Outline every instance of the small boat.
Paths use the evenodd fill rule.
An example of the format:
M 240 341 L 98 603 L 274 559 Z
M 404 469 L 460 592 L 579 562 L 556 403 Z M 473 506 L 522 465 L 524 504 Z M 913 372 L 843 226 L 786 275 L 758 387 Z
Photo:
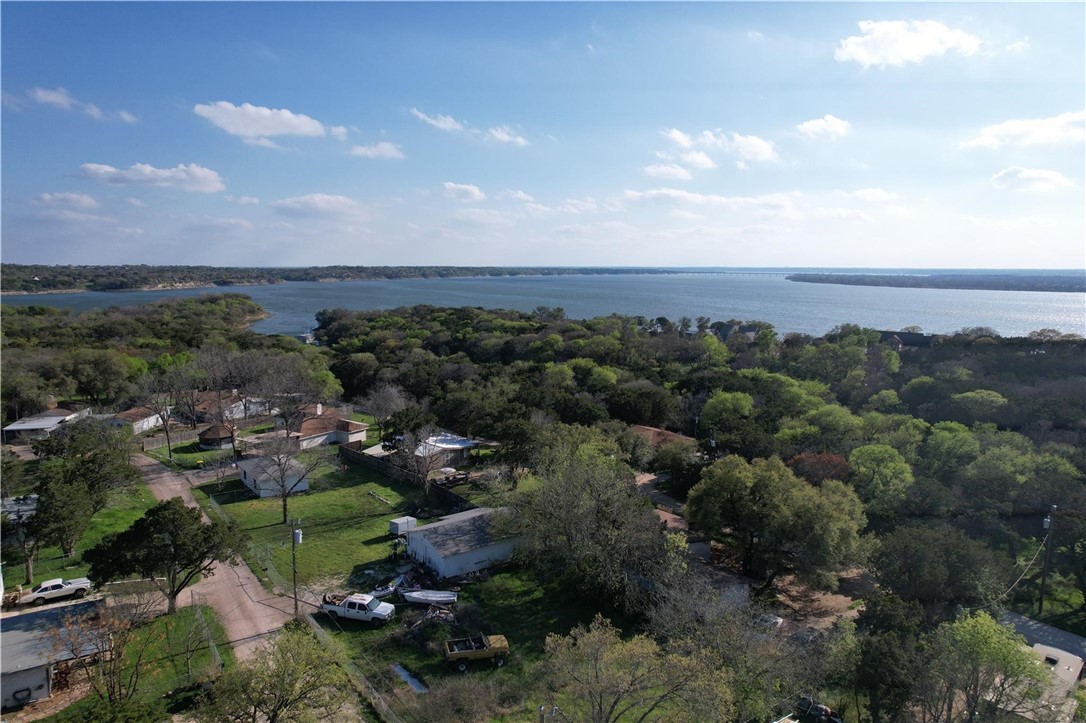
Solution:
M 368 594 L 379 599 L 385 598 L 393 594 L 402 582 L 403 578 L 401 576 L 394 579 L 385 585 L 375 589 Z
M 452 591 L 426 590 L 400 590 L 400 595 L 405 602 L 416 604 L 451 604 L 457 602 L 457 593 Z

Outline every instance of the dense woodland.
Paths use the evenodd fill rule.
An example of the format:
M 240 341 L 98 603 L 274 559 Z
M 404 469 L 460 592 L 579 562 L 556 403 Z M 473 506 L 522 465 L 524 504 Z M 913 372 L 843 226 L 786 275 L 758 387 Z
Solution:
M 44 408 L 50 397 L 117 409 L 148 400 L 155 381 L 185 368 L 189 383 L 270 394 L 269 378 L 285 379 L 284 394 L 329 401 L 337 395 L 371 413 L 388 434 L 408 435 L 435 426 L 501 442 L 493 502 L 517 508 L 522 563 L 545 580 L 609 602 L 598 611 L 645 635 L 623 644 L 602 621 L 579 634 L 668 656 L 693 670 L 686 693 L 706 685 L 727 710 L 704 714 L 731 720 L 767 719 L 779 708 L 781 691 L 816 690 L 861 704 L 873 720 L 974 720 L 982 701 L 969 665 L 1005 680 L 1019 674 L 1018 695 L 1038 684 L 992 617 L 1009 607 L 1029 614 L 1037 606 L 1043 519 L 1056 504 L 1049 587 L 1063 602 L 1045 609 L 1050 622 L 1086 633 L 1086 341 L 1046 329 L 1008 340 L 985 328 L 965 329 L 909 348 L 872 330 L 845 324 L 820 337 L 779 333 L 760 321 L 625 317 L 572 320 L 560 309 L 539 307 L 533 313 L 422 306 L 384 311 L 324 310 L 317 315 L 318 348 L 246 329 L 262 311 L 243 295 L 225 294 L 75 315 L 43 307 L 3 309 L 3 406 L 5 422 Z M 633 469 L 658 471 L 695 528 L 722 545 L 731 566 L 753 579 L 757 602 L 787 575 L 813 588 L 834 589 L 846 568 L 864 568 L 878 582 L 855 623 L 843 623 L 813 652 L 809 644 L 768 642 L 714 609 L 708 585 L 681 558 L 632 484 Z M 627 427 L 633 424 L 665 428 L 692 437 L 654 449 Z M 570 644 L 555 639 L 553 656 L 574 655 Z M 968 658 L 980 649 L 994 651 L 992 660 Z
M 790 275 L 786 278 L 791 281 L 868 286 L 918 288 L 963 289 L 1028 291 L 1075 292 L 1081 293 L 1086 290 L 1086 277 L 1082 274 L 1040 274 L 1022 273 L 1008 274 L 976 273 L 964 274 L 936 273 L 925 275 L 891 274 L 848 274 L 804 273 Z
M 72 266 L 1 264 L 0 269 L 0 287 L 6 292 L 38 293 L 52 291 L 108 291 L 167 288 L 273 284 L 288 281 L 341 281 L 383 279 L 509 276 L 530 276 L 668 273 L 662 270 L 646 269 L 575 268 L 552 267 L 530 268 L 523 267 L 381 266 L 331 266 L 287 268 L 128 265 L 118 266 Z

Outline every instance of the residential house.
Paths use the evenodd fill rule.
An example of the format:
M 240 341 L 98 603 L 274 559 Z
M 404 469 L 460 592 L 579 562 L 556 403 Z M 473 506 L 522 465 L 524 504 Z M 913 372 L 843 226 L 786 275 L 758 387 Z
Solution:
M 366 441 L 368 428 L 367 424 L 351 420 L 331 412 L 326 412 L 318 416 L 304 420 L 301 425 L 297 437 L 300 449 L 304 449 L 327 444 L 347 444 Z
M 430 458 L 430 469 L 440 467 L 454 467 L 467 461 L 471 449 L 478 446 L 478 442 L 449 432 L 442 432 L 429 437 L 418 445 L 414 453 L 416 457 Z
M 235 390 L 216 391 L 212 390 L 200 392 L 197 396 L 196 411 L 196 422 L 219 422 L 225 420 L 239 420 L 261 415 L 275 414 L 275 410 L 269 408 L 269 403 L 264 400 L 242 396 Z
M 63 668 L 67 662 L 77 658 L 96 654 L 99 650 L 89 646 L 76 655 L 69 651 L 57 650 L 54 644 L 56 631 L 62 631 L 66 616 L 79 616 L 92 612 L 102 601 L 86 601 L 78 603 L 6 617 L 0 633 L 0 686 L 3 709 L 18 708 L 37 701 L 50 698 L 58 683 L 57 668 Z
M 237 463 L 242 483 L 260 498 L 281 496 L 283 488 L 288 489 L 291 494 L 309 491 L 309 483 L 304 466 L 293 459 L 282 459 L 266 457 L 255 457 L 241 460 Z
M 8 425 L 2 429 L 3 443 L 13 443 L 22 438 L 39 439 L 47 437 L 63 424 L 83 418 L 89 415 L 91 410 L 89 408 L 78 411 L 60 408 L 53 408 L 40 413 L 22 418 Z
M 129 428 L 136 435 L 144 433 L 163 426 L 163 422 L 157 411 L 145 406 L 138 406 L 113 415 L 110 419 L 110 423 L 116 427 Z
M 433 570 L 440 579 L 462 575 L 477 571 L 510 558 L 518 541 L 517 537 L 502 533 L 494 525 L 495 513 L 504 512 L 505 508 L 477 508 L 443 517 L 438 521 L 426 525 L 404 530 L 407 541 L 407 552 L 415 560 Z

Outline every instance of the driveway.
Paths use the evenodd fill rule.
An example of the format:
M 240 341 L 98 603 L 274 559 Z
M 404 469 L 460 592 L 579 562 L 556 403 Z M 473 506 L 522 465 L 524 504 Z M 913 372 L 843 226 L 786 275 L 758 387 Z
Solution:
M 248 658 L 257 647 L 292 617 L 293 599 L 266 591 L 245 563 L 234 566 L 218 562 L 212 569 L 213 574 L 204 576 L 197 584 L 189 588 L 214 609 L 223 624 L 237 660 Z M 193 482 L 198 482 L 201 476 L 175 472 L 161 463 L 145 455 L 140 454 L 133 456 L 133 462 L 140 470 L 146 483 L 157 500 L 163 501 L 179 496 L 188 506 L 197 507 L 191 489 Z M 178 600 L 179 604 L 189 604 L 193 596 L 184 591 Z

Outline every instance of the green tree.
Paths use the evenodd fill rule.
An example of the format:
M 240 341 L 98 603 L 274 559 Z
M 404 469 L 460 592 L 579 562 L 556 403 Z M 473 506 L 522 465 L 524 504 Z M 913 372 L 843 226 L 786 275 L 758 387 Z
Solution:
M 924 723 L 991 720 L 1001 713 L 1025 714 L 1032 717 L 1049 709 L 1044 695 L 1050 683 L 1050 673 L 1020 635 L 1000 624 L 984 611 L 942 625 L 930 636 L 927 656 L 918 683 L 915 699 Z
M 43 460 L 43 467 L 50 467 L 54 476 L 62 478 L 69 484 L 78 485 L 89 500 L 96 514 L 106 507 L 112 492 L 129 487 L 140 480 L 140 472 L 131 462 L 134 444 L 130 430 L 111 426 L 107 421 L 93 418 L 86 418 L 64 425 L 61 430 L 33 444 L 34 451 Z
M 645 497 L 635 490 L 633 471 L 621 461 L 621 448 L 597 430 L 576 426 L 556 425 L 540 435 L 539 452 L 532 465 L 539 484 L 514 504 L 520 512 L 518 526 L 521 537 L 518 554 L 546 577 L 562 580 L 589 593 L 608 597 L 618 605 L 636 608 L 639 595 L 644 593 L 645 581 L 658 577 L 661 565 L 667 560 L 664 536 L 657 516 Z
M 850 479 L 870 515 L 884 517 L 891 516 L 905 497 L 914 480 L 912 469 L 901 454 L 891 446 L 882 444 L 872 444 L 856 448 L 849 456 Z
M 186 506 L 180 498 L 175 497 L 153 507 L 123 532 L 109 534 L 98 544 L 84 552 L 83 561 L 90 566 L 88 577 L 98 585 L 137 574 L 144 578 L 152 579 L 166 598 L 170 614 L 176 609 L 176 600 L 181 591 L 201 575 L 211 576 L 216 562 L 236 564 L 244 543 L 244 535 L 235 524 L 216 520 L 206 524 L 199 509 Z
M 827 480 L 817 489 L 799 478 L 777 458 L 749 461 L 733 455 L 717 461 L 703 471 L 701 480 L 690 492 L 686 509 L 687 517 L 694 526 L 737 547 L 745 574 L 763 576 L 766 581 L 763 588 L 768 588 L 780 573 L 793 572 L 802 579 L 832 589 L 836 584 L 835 572 L 858 557 L 861 550 L 859 534 L 866 522 L 861 503 L 854 492 L 838 481 Z
M 590 625 L 574 628 L 568 636 L 549 634 L 545 642 L 546 668 L 551 685 L 569 701 L 576 719 L 598 723 L 611 723 L 619 721 L 692 721 L 721 720 L 727 717 L 730 709 L 730 695 L 725 674 L 702 652 L 695 649 L 663 649 L 651 638 L 641 634 L 623 641 L 619 630 L 598 614 Z
M 974 607 L 992 603 L 1003 589 L 1006 576 L 1003 562 L 984 543 L 971 539 L 959 530 L 944 524 L 911 524 L 899 527 L 882 538 L 880 549 L 875 558 L 875 570 L 879 583 L 905 600 L 918 602 L 931 620 L 945 619 L 957 606 Z
M 221 721 L 283 723 L 307 723 L 326 720 L 354 718 L 352 687 L 343 668 L 344 658 L 340 648 L 321 644 L 306 630 L 296 627 L 288 626 L 246 660 L 230 668 L 214 683 L 210 695 L 195 712 L 199 720 L 214 723 Z
M 38 503 L 31 522 L 37 533 L 45 543 L 58 545 L 65 557 L 72 557 L 79 541 L 89 526 L 95 511 L 85 485 L 81 480 L 66 478 L 63 466 L 55 460 L 41 466 L 41 477 L 37 487 Z

